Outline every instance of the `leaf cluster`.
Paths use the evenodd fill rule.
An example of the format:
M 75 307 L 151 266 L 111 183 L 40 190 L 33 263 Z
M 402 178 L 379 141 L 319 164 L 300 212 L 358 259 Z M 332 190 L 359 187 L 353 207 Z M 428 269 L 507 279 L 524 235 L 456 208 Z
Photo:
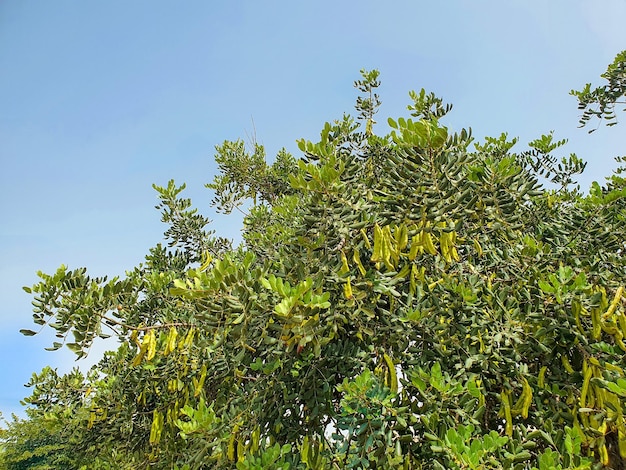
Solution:
M 626 95 L 626 51 L 623 51 L 618 54 L 602 76 L 609 83 L 592 89 L 591 83 L 587 83 L 583 89 L 579 91 L 573 90 L 569 93 L 578 99 L 579 105 L 579 109 L 583 111 L 580 121 L 580 126 L 584 127 L 592 118 L 605 119 L 607 126 L 614 126 L 617 122 L 617 117 L 615 113 L 615 105 L 626 103 L 623 99 Z M 589 130 L 590 134 L 598 128 Z

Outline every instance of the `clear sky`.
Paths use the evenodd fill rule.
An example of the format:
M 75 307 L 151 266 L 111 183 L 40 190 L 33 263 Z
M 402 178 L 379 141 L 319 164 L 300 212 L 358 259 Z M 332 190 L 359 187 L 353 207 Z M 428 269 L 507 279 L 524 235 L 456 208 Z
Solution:
M 570 139 L 565 153 L 575 152 L 590 163 L 581 181 L 584 190 L 594 180 L 603 181 L 614 167 L 613 156 L 626 154 L 625 123 L 590 134 L 577 128 L 579 114 L 570 90 L 590 82 L 601 84 L 600 75 L 618 52 L 626 48 L 626 0 L 555 0 L 343 1 L 243 0 L 219 1 L 109 0 L 101 3 L 78 0 L 1 0 L 0 5 L 0 379 L 0 409 L 5 417 L 22 412 L 18 401 L 30 393 L 23 385 L 46 364 L 66 371 L 77 365 L 68 351 L 47 352 L 42 349 L 52 343 L 50 333 L 27 339 L 18 333 L 19 328 L 32 328 L 30 298 L 20 287 L 36 282 L 36 270 L 51 272 L 63 263 L 73 268 L 86 266 L 93 275 L 121 275 L 141 262 L 148 249 L 163 239 L 152 183 L 163 185 L 171 178 L 188 184 L 187 195 L 214 220 L 214 227 L 222 236 L 237 237 L 240 220 L 215 215 L 209 205 L 211 193 L 202 186 L 215 175 L 214 147 L 227 139 L 252 138 L 265 145 L 270 156 L 284 146 L 297 155 L 296 138 L 316 139 L 323 124 L 352 111 L 357 92 L 351 86 L 362 68 L 381 70 L 379 133 L 388 117 L 407 116 L 408 90 L 426 88 L 455 105 L 445 124 L 455 130 L 471 126 L 477 138 L 508 132 L 525 143 L 554 129 L 556 137 Z

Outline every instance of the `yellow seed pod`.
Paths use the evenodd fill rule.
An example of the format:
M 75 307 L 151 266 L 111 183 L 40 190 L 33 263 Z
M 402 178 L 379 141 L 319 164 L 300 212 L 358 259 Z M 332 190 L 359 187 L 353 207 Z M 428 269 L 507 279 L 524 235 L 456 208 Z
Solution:
M 573 374 L 575 372 L 569 360 L 565 355 L 561 355 L 561 360 L 562 364 L 565 369 L 569 374 Z
M 602 316 L 606 318 L 607 318 L 611 316 L 615 311 L 618 305 L 621 300 L 624 289 L 621 285 L 617 290 L 616 292 L 613 300 L 609 306 L 606 313 Z
M 383 260 L 383 238 L 382 231 L 379 225 L 375 223 L 374 230 L 374 244 L 372 256 L 370 261 L 378 263 Z
M 200 378 L 196 381 L 198 382 L 194 382 L 194 397 L 197 397 L 202 391 L 203 385 L 205 381 L 207 373 L 207 368 L 206 363 L 202 365 Z
M 425 251 L 432 255 L 436 255 L 437 253 L 437 248 L 435 247 L 431 233 L 422 230 L 421 234 L 423 246 L 424 246 Z
M 626 335 L 626 315 L 623 313 L 625 312 L 619 312 L 617 316 L 618 318 L 618 323 L 620 327 L 620 329 L 623 335 Z
M 473 244 L 478 256 L 482 256 L 484 253 L 481 245 L 477 239 L 475 237 L 473 240 Z
M 606 466 L 609 464 L 609 457 L 607 448 L 605 443 L 603 442 L 599 448 L 599 453 L 600 459 L 603 465 Z
M 154 358 L 156 351 L 156 336 L 154 330 L 150 330 L 147 336 L 148 336 L 148 350 L 147 348 L 146 358 L 148 361 Z
M 149 441 L 151 445 L 157 444 L 160 440 L 163 428 L 163 414 L 155 409 L 153 413 L 153 419 L 151 428 Z
M 177 330 L 175 326 L 172 326 L 170 329 L 167 340 L 166 349 L 164 354 L 166 355 L 175 350 L 176 346 L 176 341 L 178 334 Z
M 522 416 L 524 419 L 528 419 L 528 414 L 533 398 L 533 393 L 532 388 L 528 382 L 525 377 L 522 377 L 523 383 L 523 391 L 524 389 L 523 395 L 525 398 L 523 403 Z
M 395 366 L 390 356 L 385 353 L 384 352 L 383 357 L 387 367 L 388 384 L 392 393 L 397 393 L 398 389 L 397 373 L 396 372 Z
M 424 252 L 424 248 L 422 244 L 420 235 L 414 235 L 411 240 L 411 246 L 410 248 L 408 257 L 410 261 L 413 261 L 418 255 L 423 253 Z
M 366 232 L 365 229 L 361 229 L 360 232 L 364 242 L 366 248 L 371 249 L 372 247 Z
M 583 376 L 583 382 L 581 390 L 580 401 L 580 406 L 584 408 L 587 407 L 587 395 L 589 390 L 589 386 L 593 373 L 593 367 L 588 365 L 586 359 L 584 359 Z
M 348 273 L 350 270 L 348 263 L 347 258 L 345 254 L 342 249 L 341 254 L 341 266 L 338 272 L 339 275 L 342 276 Z
M 592 335 L 593 339 L 598 340 L 601 338 L 602 331 L 602 327 L 599 309 L 595 307 L 591 309 L 592 329 Z
M 513 428 L 510 399 L 508 391 L 502 390 L 500 395 L 502 406 L 503 413 L 505 420 L 505 431 L 506 435 L 510 437 L 512 436 Z
M 405 249 L 408 244 L 408 229 L 406 225 L 402 224 L 396 228 L 395 233 L 395 238 L 398 250 L 401 251 Z
M 137 347 L 141 347 L 141 343 L 138 340 L 138 330 L 132 330 L 130 337 L 130 340 L 135 343 Z
M 352 299 L 353 295 L 350 279 L 348 278 L 346 283 L 343 285 L 344 293 L 344 294 L 347 300 Z
M 359 251 L 356 247 L 353 253 L 353 260 L 359 270 L 360 274 L 365 277 L 366 271 L 361 261 Z
M 620 456 L 623 458 L 626 458 L 626 430 L 624 429 L 624 425 L 623 420 L 622 420 L 618 429 L 618 444 Z
M 233 462 L 236 460 L 236 445 L 237 437 L 239 429 L 239 425 L 236 424 L 233 428 L 229 441 L 227 449 L 227 456 L 230 461 Z

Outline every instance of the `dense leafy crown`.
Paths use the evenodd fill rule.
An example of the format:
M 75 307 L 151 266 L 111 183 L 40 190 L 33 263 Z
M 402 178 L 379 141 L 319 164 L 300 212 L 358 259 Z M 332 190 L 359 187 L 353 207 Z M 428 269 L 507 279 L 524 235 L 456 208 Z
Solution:
M 28 418 L 58 432 L 78 467 L 88 461 L 87 468 L 236 468 L 240 469 L 405 468 L 590 468 L 594 464 L 619 467 L 626 458 L 625 283 L 624 245 L 626 184 L 616 173 L 604 187 L 597 184 L 584 196 L 572 184 L 585 165 L 574 155 L 557 159 L 554 154 L 565 143 L 545 134 L 519 154 L 505 134 L 475 144 L 468 130 L 452 133 L 441 122 L 452 108 L 431 93 L 411 93 L 410 118 L 388 119 L 389 134 L 376 136 L 378 71 L 363 72 L 356 85 L 358 121 L 346 116 L 323 127 L 319 142 L 298 141 L 302 156 L 298 160 L 282 150 L 270 166 L 262 146 L 228 141 L 216 149 L 220 175 L 208 186 L 215 191 L 215 204 L 226 213 L 236 208 L 245 211 L 242 246 L 236 247 L 204 230 L 208 221 L 193 210 L 174 182 L 157 188 L 170 246 L 152 248 L 144 263 L 121 279 L 90 278 L 83 269 L 61 269 L 27 290 L 35 294 L 35 324 L 52 326 L 63 343 L 83 357 L 97 336 L 115 335 L 120 345 L 86 375 L 77 371 L 62 377 L 49 368 L 33 376 Z

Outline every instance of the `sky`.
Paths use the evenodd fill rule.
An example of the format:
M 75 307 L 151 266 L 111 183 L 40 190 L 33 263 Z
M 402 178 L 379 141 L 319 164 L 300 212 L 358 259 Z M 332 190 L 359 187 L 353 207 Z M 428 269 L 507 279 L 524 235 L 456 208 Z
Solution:
M 578 128 L 579 110 L 569 91 L 590 82 L 602 85 L 601 75 L 617 53 L 626 48 L 626 0 L 485 0 L 433 2 L 415 0 L 357 1 L 228 0 L 222 1 L 109 0 L 101 3 L 76 0 L 1 0 L 0 9 L 0 410 L 5 418 L 24 413 L 19 401 L 31 393 L 23 385 L 47 364 L 64 373 L 77 366 L 85 369 L 97 360 L 103 344 L 85 361 L 76 362 L 69 351 L 46 352 L 54 336 L 45 331 L 34 337 L 21 336 L 19 328 L 33 328 L 30 296 L 21 287 L 37 283 L 36 271 L 53 272 L 63 263 L 71 268 L 86 267 L 92 276 L 121 275 L 140 263 L 150 248 L 163 240 L 164 227 L 154 206 L 159 202 L 151 184 L 166 185 L 169 179 L 188 184 L 184 194 L 212 219 L 217 234 L 238 240 L 241 218 L 216 214 L 210 204 L 212 195 L 204 186 L 216 175 L 215 146 L 236 138 L 263 144 L 270 158 L 284 147 L 298 157 L 297 138 L 316 139 L 324 123 L 353 112 L 357 91 L 352 87 L 362 68 L 381 70 L 379 133 L 385 133 L 386 117 L 408 117 L 409 90 L 427 89 L 455 106 L 443 122 L 454 132 L 470 126 L 477 140 L 505 132 L 520 139 L 519 150 L 528 142 L 548 132 L 570 140 L 562 155 L 575 153 L 589 163 L 580 181 L 583 191 L 595 180 L 602 182 L 616 166 L 613 157 L 626 154 L 626 123 L 590 133 Z

